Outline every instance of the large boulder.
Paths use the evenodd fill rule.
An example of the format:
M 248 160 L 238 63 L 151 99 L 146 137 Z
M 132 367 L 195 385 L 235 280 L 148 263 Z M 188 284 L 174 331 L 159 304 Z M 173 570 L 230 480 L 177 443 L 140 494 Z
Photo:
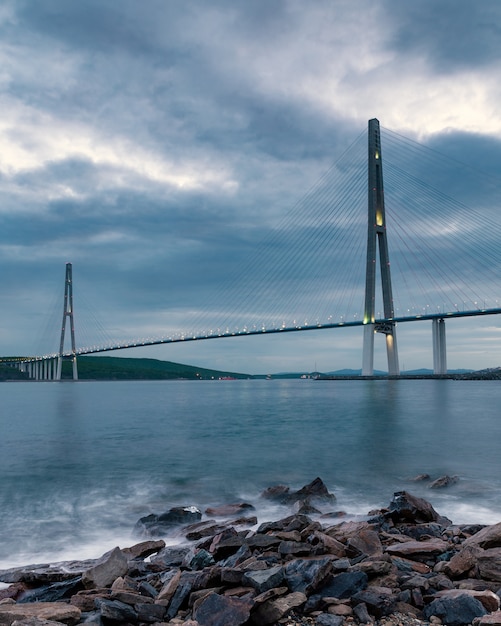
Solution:
M 392 519 L 394 523 L 418 523 L 435 522 L 439 521 L 440 517 L 431 504 L 427 501 L 421 498 L 412 495 L 406 491 L 395 492 L 392 500 L 388 508 L 388 512 L 386 515 Z
M 480 601 L 466 594 L 461 595 L 453 598 L 447 597 L 438 598 L 425 607 L 423 612 L 426 619 L 429 619 L 434 616 L 440 618 L 443 624 L 447 624 L 447 626 L 465 626 L 471 624 L 475 618 L 482 617 L 488 613 Z

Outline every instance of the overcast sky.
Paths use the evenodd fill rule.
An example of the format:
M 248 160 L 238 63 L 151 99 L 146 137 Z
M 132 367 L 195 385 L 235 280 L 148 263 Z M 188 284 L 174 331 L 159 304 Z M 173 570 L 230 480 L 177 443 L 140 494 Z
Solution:
M 376 116 L 386 128 L 459 159 L 473 159 L 476 168 L 497 175 L 501 170 L 501 3 L 497 0 L 239 0 L 42 0 L 3 0 L 0 6 L 0 354 L 27 354 L 58 349 L 66 261 L 73 264 L 77 344 L 168 334 L 211 300 L 235 267 L 241 267 L 289 211 Z M 362 330 L 352 329 L 252 338 L 229 339 L 117 352 L 116 356 L 141 356 L 251 373 L 361 367 Z M 477 368 L 501 366 L 500 318 L 488 317 L 447 325 L 449 368 Z M 431 322 L 399 326 L 400 363 L 403 368 L 432 367 Z M 376 337 L 376 367 L 385 367 L 382 337 Z

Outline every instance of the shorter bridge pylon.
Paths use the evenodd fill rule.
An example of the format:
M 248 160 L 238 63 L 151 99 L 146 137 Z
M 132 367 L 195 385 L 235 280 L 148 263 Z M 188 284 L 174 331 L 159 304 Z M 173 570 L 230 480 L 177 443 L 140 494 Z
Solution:
M 72 264 L 67 262 L 66 266 L 64 304 L 59 353 L 58 358 L 56 379 L 61 381 L 62 371 L 62 363 L 64 358 L 69 358 L 72 362 L 72 366 L 73 380 L 78 380 L 78 375 L 75 336 L 73 305 L 73 297 Z M 64 357 L 64 348 L 66 325 L 68 317 L 70 322 L 71 348 L 71 357 Z

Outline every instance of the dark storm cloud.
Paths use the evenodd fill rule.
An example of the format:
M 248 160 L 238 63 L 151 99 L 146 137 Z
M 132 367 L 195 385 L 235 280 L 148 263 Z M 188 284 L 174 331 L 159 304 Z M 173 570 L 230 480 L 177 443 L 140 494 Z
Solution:
M 318 243 L 318 224 L 300 222 L 285 227 L 284 216 L 363 130 L 369 117 L 380 116 L 383 126 L 396 122 L 398 131 L 428 140 L 431 147 L 494 173 L 499 170 L 501 126 L 491 103 L 498 101 L 496 87 L 488 84 L 485 97 L 469 105 L 470 91 L 483 86 L 499 59 L 497 32 L 501 12 L 496 2 L 473 3 L 468 0 L 410 3 L 365 0 L 303 3 L 292 0 L 236 2 L 104 0 L 7 2 L 0 14 L 1 56 L 0 101 L 4 114 L 0 130 L 0 261 L 3 273 L 0 341 L 31 346 L 27 333 L 8 331 L 20 302 L 33 327 L 37 311 L 47 308 L 52 282 L 61 292 L 65 261 L 73 261 L 77 295 L 95 303 L 120 336 L 152 334 L 194 319 L 209 309 L 227 320 L 255 319 L 267 308 L 275 314 L 302 312 L 307 301 L 315 311 L 325 310 L 320 297 L 340 298 L 348 289 L 347 244 L 334 239 L 314 263 L 320 245 L 302 246 L 302 236 Z M 462 178 L 462 200 L 478 198 Z M 452 85 L 460 96 L 463 79 L 465 96 L 456 103 L 449 94 Z M 453 83 L 443 83 L 443 76 L 469 71 Z M 353 288 L 352 301 L 361 302 L 364 288 Z M 455 183 L 435 171 L 436 182 Z M 363 245 L 351 245 L 363 262 Z M 245 303 L 241 316 L 234 298 Z M 315 352 L 323 342 L 310 340 Z M 289 296 L 294 306 L 284 312 Z M 280 237 L 270 233 L 279 225 Z
M 424 56 L 437 71 L 448 72 L 461 68 L 477 68 L 481 66 L 490 66 L 494 58 L 499 58 L 501 51 L 501 6 L 497 0 L 484 0 L 480 3 L 476 0 L 439 0 L 421 0 L 420 2 L 406 3 L 386 1 L 385 5 L 390 20 L 396 20 L 398 28 L 391 41 L 404 54 Z

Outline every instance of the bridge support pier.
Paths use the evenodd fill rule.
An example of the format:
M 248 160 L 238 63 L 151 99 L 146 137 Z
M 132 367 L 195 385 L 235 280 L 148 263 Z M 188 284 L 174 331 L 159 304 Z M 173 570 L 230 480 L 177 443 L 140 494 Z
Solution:
M 445 323 L 444 319 L 433 319 L 432 322 L 433 355 L 433 362 L 434 374 L 439 375 L 447 373 L 446 350 L 446 344 Z

